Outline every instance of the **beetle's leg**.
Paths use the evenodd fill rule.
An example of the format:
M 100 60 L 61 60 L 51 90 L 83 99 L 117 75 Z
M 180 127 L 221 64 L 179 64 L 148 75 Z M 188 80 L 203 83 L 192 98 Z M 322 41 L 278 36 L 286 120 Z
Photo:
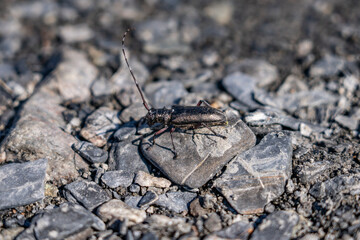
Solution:
M 167 130 L 169 128 L 167 126 L 154 133 L 153 140 L 153 144 L 149 146 L 146 150 L 148 150 L 153 146 L 155 145 L 155 137 L 160 134 Z
M 212 108 L 210 104 L 204 100 L 200 100 L 197 104 L 197 106 L 200 106 L 202 104 L 206 105 L 208 107 Z
M 215 132 L 214 130 L 207 126 L 203 126 L 205 127 L 211 131 L 215 136 L 220 137 L 224 139 L 228 138 L 227 137 L 223 135 L 221 135 Z
M 175 129 L 173 126 L 170 131 L 170 134 L 173 147 L 174 151 L 174 155 L 173 159 L 176 159 L 177 158 L 177 154 L 175 146 L 173 141 L 173 137 L 172 134 L 175 130 Z

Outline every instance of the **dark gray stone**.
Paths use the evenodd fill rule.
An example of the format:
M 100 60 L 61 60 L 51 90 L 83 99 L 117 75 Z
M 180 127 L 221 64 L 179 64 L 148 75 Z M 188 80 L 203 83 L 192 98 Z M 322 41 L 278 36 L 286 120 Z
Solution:
M 323 58 L 319 60 L 312 65 L 310 71 L 310 76 L 313 77 L 331 77 L 336 75 L 339 71 L 343 69 L 345 64 L 345 60 L 339 57 L 335 56 L 328 55 Z
M 140 201 L 142 197 L 140 196 L 126 196 L 124 202 L 129 206 L 133 208 L 135 208 L 139 209 L 138 204 Z
M 101 107 L 94 112 L 86 118 L 85 125 L 81 130 L 80 135 L 95 145 L 95 146 L 100 147 L 104 146 L 109 138 L 112 134 L 119 126 L 121 122 L 118 117 L 118 112 L 110 109 L 106 107 Z
M 55 208 L 45 213 L 40 214 L 36 216 L 32 219 L 30 227 L 21 233 L 16 239 L 62 239 L 71 236 L 87 228 L 92 227 L 101 231 L 105 230 L 105 224 L 97 217 L 90 212 L 83 208 L 82 206 L 70 203 L 65 203 L 56 208 Z
M 256 88 L 256 86 L 257 80 L 253 77 L 249 75 L 239 72 L 235 72 L 225 77 L 222 83 L 225 89 L 235 98 L 241 103 L 250 108 L 251 109 L 259 108 L 260 106 L 258 103 L 253 100 L 253 94 Z
M 146 162 L 141 157 L 139 153 L 138 145 L 140 142 L 140 140 L 135 141 L 137 138 L 129 138 L 127 140 L 113 144 L 110 151 L 109 165 L 111 170 L 122 170 L 127 171 L 131 173 L 136 173 L 139 171 L 149 172 L 148 166 Z
M 253 225 L 248 222 L 243 221 L 239 221 L 234 223 L 228 227 L 223 229 L 223 230 L 215 232 L 212 236 L 211 234 L 210 237 L 204 239 L 207 240 L 207 239 L 211 240 L 213 235 L 221 239 L 248 239 L 249 235 L 253 230 Z
M 266 240 L 271 239 L 284 240 L 288 240 L 292 238 L 292 234 L 293 230 L 299 222 L 299 216 L 295 212 L 285 211 L 278 211 L 271 214 L 264 219 L 260 225 L 256 228 L 251 237 L 250 240 Z
M 224 173 L 215 181 L 215 185 L 231 205 L 238 213 L 245 214 L 259 213 L 263 212 L 263 207 L 268 203 L 283 193 L 287 179 L 290 177 L 292 168 L 292 152 L 291 137 L 285 133 L 279 132 L 275 132 L 267 135 L 261 140 L 259 144 L 247 151 L 242 153 L 229 163 Z
M 262 90 L 256 90 L 255 93 L 255 99 L 265 105 L 266 105 L 281 109 L 286 110 L 291 113 L 294 112 L 300 108 L 307 107 L 314 107 L 325 104 L 330 104 L 334 103 L 338 101 L 338 97 L 326 91 L 320 90 L 303 91 L 295 93 L 286 94 L 276 97 Z
M 359 185 L 360 181 L 360 174 L 355 174 L 357 175 L 341 175 L 328 180 L 324 182 L 319 182 L 312 186 L 309 192 L 312 196 L 319 200 L 325 197 L 334 198 L 340 198 L 344 194 L 342 193 L 350 192 L 350 194 L 355 195 L 360 193 Z
M 40 159 L 35 161 L 23 163 L 19 163 L 7 164 L 0 167 L 0 210 L 10 208 L 16 207 L 32 203 L 38 201 L 42 200 L 44 198 L 45 176 L 46 176 L 47 160 L 45 159 Z
M 161 82 L 157 82 L 146 85 L 145 90 L 145 94 L 149 97 L 151 106 L 155 108 L 161 108 L 166 107 L 170 108 L 171 106 L 176 104 L 179 103 L 180 99 L 186 96 L 187 92 L 184 87 L 184 86 L 181 82 L 177 81 L 159 81 Z
M 169 210 L 173 211 L 177 213 L 180 213 L 184 211 L 188 211 L 188 207 L 190 203 L 197 195 L 196 193 L 186 192 L 170 192 L 163 194 L 159 195 L 159 198 L 154 204 L 158 206 L 163 207 Z
M 89 162 L 92 163 L 103 163 L 107 161 L 108 157 L 108 152 L 105 151 L 100 148 L 97 147 L 90 143 L 85 141 L 81 141 L 76 143 L 72 146 L 75 151 L 83 158 Z
M 137 205 L 140 208 L 145 208 L 149 206 L 155 202 L 158 198 L 158 195 L 153 191 L 147 191 L 145 194 L 140 200 Z
M 105 183 L 108 187 L 113 188 L 120 187 L 118 186 L 124 187 L 128 187 L 132 184 L 134 177 L 134 173 L 131 173 L 127 171 L 122 170 L 119 170 L 115 171 L 109 171 L 105 172 L 101 179 L 103 183 Z
M 137 184 L 131 184 L 129 187 L 129 191 L 133 193 L 139 193 L 140 191 L 140 186 Z
M 173 133 L 174 142 L 178 155 L 177 159 L 173 159 L 174 155 L 172 151 L 172 145 L 170 135 L 168 131 L 157 137 L 155 146 L 148 148 L 152 143 L 152 135 L 145 138 L 141 145 L 141 149 L 144 156 L 148 159 L 166 175 L 170 179 L 174 182 L 180 185 L 185 185 L 191 188 L 197 188 L 202 186 L 209 180 L 232 158 L 239 153 L 252 147 L 255 143 L 255 137 L 251 130 L 239 119 L 229 119 L 229 125 L 216 127 L 211 128 L 217 133 L 226 136 L 226 139 L 216 136 L 206 128 L 196 129 L 195 134 L 190 131 L 184 132 L 177 131 Z
M 134 135 L 135 135 L 136 131 L 136 121 L 129 121 L 131 122 L 127 122 L 119 127 L 119 128 L 115 133 L 113 136 L 117 141 L 121 141 L 125 140 Z M 143 116 L 145 116 L 144 114 Z
M 359 120 L 358 120 L 354 118 L 342 115 L 338 115 L 335 117 L 335 121 L 339 123 L 341 125 L 351 130 L 357 130 L 359 126 Z
M 94 182 L 90 182 L 82 180 L 78 180 L 78 181 L 73 182 L 65 186 L 66 194 L 67 199 L 70 200 L 76 199 L 76 201 L 83 205 L 86 209 L 92 210 L 103 203 L 110 200 L 111 199 L 108 195 L 106 191 Z

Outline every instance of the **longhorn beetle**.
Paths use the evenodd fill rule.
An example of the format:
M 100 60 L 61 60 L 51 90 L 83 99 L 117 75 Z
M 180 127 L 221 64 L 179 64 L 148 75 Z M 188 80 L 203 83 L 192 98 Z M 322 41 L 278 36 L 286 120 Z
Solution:
M 185 106 L 173 105 L 170 110 L 166 108 L 160 109 L 150 108 L 144 97 L 143 93 L 129 64 L 125 51 L 125 44 L 124 44 L 126 36 L 130 29 L 128 29 L 124 34 L 122 40 L 122 51 L 125 61 L 142 99 L 144 107 L 146 108 L 148 112 L 145 117 L 146 121 L 149 126 L 152 126 L 157 123 L 162 124 L 163 128 L 154 133 L 152 145 L 148 149 L 155 145 L 155 137 L 170 128 L 170 134 L 173 148 L 174 160 L 177 156 L 176 149 L 173 140 L 172 133 L 178 128 L 187 130 L 188 129 L 207 128 L 216 136 L 226 139 L 226 137 L 215 132 L 211 127 L 214 126 L 223 126 L 228 124 L 226 115 L 221 111 L 211 107 L 205 100 L 200 100 L 196 106 Z M 202 103 L 205 106 L 201 106 Z

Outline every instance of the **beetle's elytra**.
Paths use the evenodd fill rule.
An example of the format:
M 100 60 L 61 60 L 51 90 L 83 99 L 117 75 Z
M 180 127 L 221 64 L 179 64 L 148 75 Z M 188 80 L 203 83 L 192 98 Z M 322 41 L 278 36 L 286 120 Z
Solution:
M 174 105 L 169 109 L 165 108 L 161 109 L 150 108 L 143 95 L 143 93 L 129 64 L 125 51 L 125 38 L 130 29 L 128 29 L 124 34 L 122 40 L 122 52 L 131 75 L 134 81 L 142 99 L 144 107 L 146 108 L 148 112 L 145 117 L 147 124 L 151 126 L 157 123 L 161 123 L 162 128 L 153 135 L 153 144 L 149 147 L 152 147 L 155 143 L 155 137 L 170 128 L 170 135 L 174 151 L 174 160 L 177 156 L 176 149 L 173 140 L 172 134 L 176 128 L 186 129 L 207 128 L 215 135 L 219 137 L 226 138 L 225 136 L 218 134 L 210 128 L 213 126 L 223 126 L 229 124 L 226 115 L 221 111 L 210 106 L 207 102 L 202 100 L 195 106 L 182 106 Z

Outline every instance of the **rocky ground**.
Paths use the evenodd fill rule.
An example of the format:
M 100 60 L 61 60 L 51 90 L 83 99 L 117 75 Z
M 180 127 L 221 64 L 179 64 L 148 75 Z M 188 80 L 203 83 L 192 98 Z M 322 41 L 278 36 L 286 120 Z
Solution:
M 358 1 L 317 0 L 293 1 L 204 1 L 153 0 L 141 1 L 113 0 L 17 1 L 2 0 L 0 7 L 0 239 L 260 239 L 360 239 L 360 147 L 359 142 L 360 132 L 360 5 Z M 128 27 L 135 28 L 126 38 L 126 48 L 131 66 L 150 104 L 155 108 L 169 107 L 174 104 L 193 105 L 203 99 L 226 114 L 230 124 L 212 128 L 227 139 L 216 136 L 206 128 L 187 130 L 177 129 L 173 134 L 177 155 L 175 160 L 169 130 L 156 138 L 156 145 L 150 148 L 154 132 L 159 126 L 149 127 L 143 117 L 147 114 L 120 51 L 122 36 Z

